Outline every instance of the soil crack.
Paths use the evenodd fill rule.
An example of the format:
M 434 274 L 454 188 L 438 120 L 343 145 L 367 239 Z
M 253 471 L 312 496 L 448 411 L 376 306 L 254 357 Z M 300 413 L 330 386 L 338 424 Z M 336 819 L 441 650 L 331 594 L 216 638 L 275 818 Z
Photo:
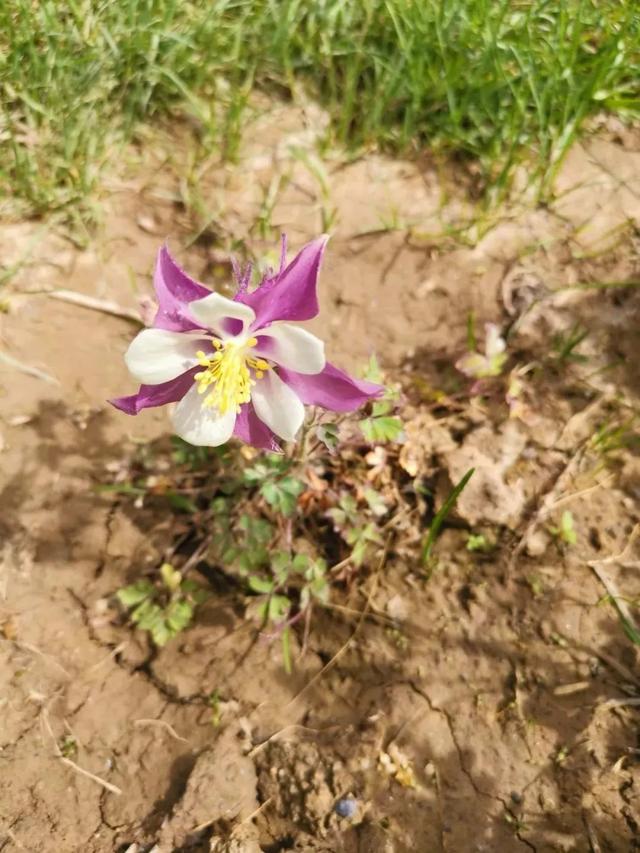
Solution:
M 113 657 L 114 664 L 130 675 L 138 674 L 146 680 L 170 703 L 179 705 L 196 704 L 206 705 L 208 701 L 208 696 L 201 694 L 194 694 L 182 697 L 177 695 L 174 688 L 162 680 L 153 672 L 152 665 L 157 652 L 152 651 L 145 661 L 135 666 L 128 666 L 120 660 L 117 655 Z M 84 627 L 87 631 L 90 640 L 102 649 L 112 651 L 117 647 L 110 643 L 102 641 L 96 634 L 90 620 L 87 605 L 73 588 L 67 587 L 67 591 L 80 610 Z M 83 703 L 76 710 L 81 708 Z
M 98 562 L 93 577 L 98 578 L 102 575 L 109 557 L 109 548 L 113 532 L 113 523 L 117 512 L 119 508 L 119 501 L 114 501 L 110 506 L 108 510 L 105 525 L 105 539 L 104 548 L 102 549 L 100 558 Z
M 473 775 L 466 765 L 463 756 L 463 751 L 458 741 L 452 719 L 448 711 L 434 703 L 426 692 L 409 679 L 407 683 L 410 688 L 427 703 L 431 711 L 441 714 L 446 722 L 456 751 L 459 767 L 468 780 L 476 794 L 499 803 L 512 821 L 517 823 L 518 817 L 513 813 L 506 800 L 498 795 L 482 789 L 477 783 Z M 537 853 L 535 846 L 520 835 L 520 830 L 515 830 L 514 835 L 518 841 Z

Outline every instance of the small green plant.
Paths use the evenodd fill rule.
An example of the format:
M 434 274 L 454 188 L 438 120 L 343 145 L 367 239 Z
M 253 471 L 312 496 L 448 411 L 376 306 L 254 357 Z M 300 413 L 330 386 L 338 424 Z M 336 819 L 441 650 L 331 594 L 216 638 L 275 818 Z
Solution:
M 176 464 L 186 466 L 194 470 L 201 467 L 207 463 L 213 454 L 227 448 L 212 448 L 200 446 L 194 446 L 177 436 L 173 436 L 171 440 L 173 448 L 173 459 Z
M 637 599 L 628 599 L 622 596 L 608 593 L 599 600 L 598 605 L 605 604 L 612 604 L 618 616 L 624 632 L 630 641 L 635 645 L 640 646 L 640 631 L 638 628 L 630 609 L 630 605 L 637 607 L 639 603 Z
M 359 421 L 359 426 L 366 441 L 372 443 L 400 442 L 403 438 L 403 424 L 399 417 L 392 414 L 396 408 L 398 393 L 395 389 L 387 387 L 382 398 L 373 403 L 370 416 Z M 364 378 L 369 381 L 377 383 L 382 383 L 382 374 L 376 357 L 372 354 L 364 374 Z
M 484 379 L 499 377 L 502 373 L 509 356 L 506 350 L 506 342 L 500 333 L 499 328 L 494 324 L 488 322 L 485 326 L 485 341 L 484 352 L 480 352 L 477 347 L 473 315 L 470 315 L 467 328 L 467 339 L 469 352 L 456 362 L 456 368 L 468 377 L 477 381 Z
M 283 551 L 278 551 L 272 556 L 269 577 L 262 575 L 251 575 L 248 579 L 249 590 L 257 596 L 251 604 L 250 612 L 265 628 L 270 627 L 281 635 L 283 661 L 286 672 L 291 672 L 290 629 L 293 620 L 307 614 L 315 602 L 323 606 L 328 602 L 330 594 L 326 562 L 321 559 L 314 559 L 305 554 L 293 554 Z
M 577 542 L 577 534 L 574 527 L 574 521 L 572 513 L 566 509 L 562 514 L 559 525 L 550 527 L 549 530 L 557 540 L 567 546 L 574 546 Z
M 149 632 L 154 643 L 158 646 L 164 646 L 169 640 L 188 627 L 193 617 L 196 607 L 208 597 L 206 591 L 193 581 L 183 578 L 180 572 L 174 569 L 168 562 L 161 566 L 159 583 L 154 583 L 148 579 L 142 579 L 117 591 L 116 596 L 122 605 L 129 611 L 131 621 L 141 629 Z
M 303 86 L 322 104 L 330 121 L 325 142 L 357 149 L 377 145 L 402 153 L 427 143 L 437 153 L 455 152 L 462 162 L 474 161 L 477 187 L 491 199 L 506 193 L 514 170 L 530 151 L 528 170 L 541 191 L 552 186 L 555 169 L 590 115 L 607 111 L 631 117 L 638 116 L 638 20 L 636 4 L 610 0 L 534 0 L 519 4 L 481 0 L 443 0 L 439 3 L 375 0 L 365 3 L 346 3 L 342 0 L 235 3 L 164 0 L 136 3 L 97 3 L 93 0 L 75 0 L 61 9 L 57 0 L 14 0 L 0 5 L 0 50 L 3 74 L 3 152 L 0 158 L 0 183 L 9 186 L 28 212 L 37 213 L 78 205 L 100 182 L 100 166 L 119 157 L 121 141 L 134 137 L 141 123 L 154 117 L 185 115 L 197 124 L 206 158 L 217 148 L 229 157 L 237 151 L 243 121 L 254 109 L 250 95 L 255 85 L 275 80 L 289 99 Z M 320 199 L 324 221 L 331 219 L 331 208 L 321 188 Z M 263 219 L 270 224 L 271 192 L 264 205 Z
M 527 582 L 535 598 L 539 598 L 544 592 L 544 585 L 542 580 L 538 576 L 534 575 L 529 575 L 527 578 Z
M 604 459 L 621 450 L 640 447 L 640 436 L 638 432 L 638 418 L 636 414 L 621 421 L 615 419 L 602 425 L 591 439 L 591 447 Z
M 335 454 L 338 445 L 339 437 L 338 425 L 334 423 L 322 423 L 317 426 L 315 430 L 316 437 L 320 443 L 322 445 L 328 450 L 331 455 Z
M 299 479 L 287 473 L 291 466 L 291 461 L 271 454 L 244 471 L 244 480 L 246 484 L 258 486 L 259 492 L 269 505 L 278 513 L 286 517 L 292 516 L 296 509 L 297 499 L 304 488 L 304 483 Z
M 389 627 L 385 629 L 386 635 L 397 648 L 402 651 L 406 651 L 409 646 L 409 639 L 398 627 Z
M 216 689 L 208 696 L 207 703 L 211 710 L 210 721 L 213 727 L 216 728 L 220 725 L 222 719 L 221 698 L 218 690 Z
M 468 470 L 449 495 L 438 512 L 435 515 L 430 527 L 422 549 L 422 562 L 424 566 L 429 567 L 431 563 L 432 551 L 443 524 L 449 514 L 455 505 L 458 498 L 475 472 L 474 467 Z
M 493 550 L 493 545 L 484 534 L 476 534 L 470 533 L 467 539 L 466 545 L 466 549 L 471 552 L 480 552 L 487 553 Z
M 566 332 L 556 335 L 553 342 L 552 350 L 553 356 L 560 365 L 564 365 L 569 362 L 578 363 L 583 363 L 587 361 L 587 357 L 577 352 L 577 348 L 586 338 L 589 334 L 589 330 L 577 324 Z
M 243 513 L 234 520 L 228 500 L 220 498 L 214 501 L 214 510 L 218 510 L 213 518 L 212 556 L 221 561 L 227 570 L 234 570 L 243 577 L 269 564 L 269 545 L 274 535 L 273 525 L 266 519 Z
M 361 566 L 369 554 L 371 546 L 380 546 L 383 540 L 377 522 L 381 515 L 387 513 L 387 508 L 382 499 L 373 489 L 367 489 L 364 494 L 366 507 L 360 507 L 354 497 L 349 494 L 342 495 L 337 506 L 329 510 L 327 514 L 333 522 L 334 526 L 351 549 L 350 562 L 357 568 Z
M 76 756 L 78 747 L 76 739 L 71 735 L 64 735 L 58 743 L 58 748 L 60 753 L 64 758 L 71 759 Z

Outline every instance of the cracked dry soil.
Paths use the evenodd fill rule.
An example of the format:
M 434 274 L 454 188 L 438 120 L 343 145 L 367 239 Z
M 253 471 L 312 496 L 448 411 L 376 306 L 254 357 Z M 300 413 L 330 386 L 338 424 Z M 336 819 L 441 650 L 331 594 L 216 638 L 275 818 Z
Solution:
M 407 853 L 411 851 L 621 853 L 640 849 L 640 765 L 638 761 L 638 659 L 588 562 L 623 552 L 638 518 L 638 458 L 630 447 L 595 476 L 589 439 L 620 403 L 637 406 L 640 303 L 633 288 L 565 291 L 576 282 L 636 281 L 640 271 L 633 229 L 612 245 L 606 236 L 623 221 L 640 222 L 634 203 L 639 154 L 632 144 L 598 138 L 570 155 L 558 209 L 511 214 L 466 249 L 423 236 L 414 228 L 381 234 L 377 224 L 392 203 L 408 223 L 450 214 L 437 208 L 438 178 L 429 168 L 371 157 L 329 174 L 338 225 L 322 279 L 323 314 L 315 328 L 327 338 L 330 354 L 353 367 L 375 346 L 384 364 L 406 385 L 438 382 L 464 346 L 467 314 L 514 329 L 513 346 L 519 361 L 539 358 L 556 332 L 587 325 L 588 372 L 545 377 L 537 396 L 535 423 L 509 421 L 503 410 L 470 405 L 446 419 L 408 393 L 405 457 L 441 498 L 471 463 L 478 471 L 439 543 L 437 569 L 426 583 L 416 565 L 416 542 L 397 540 L 371 594 L 370 613 L 354 636 L 356 616 L 335 610 L 317 614 L 306 654 L 289 677 L 283 673 L 277 645 L 256 641 L 235 589 L 220 583 L 191 628 L 159 652 L 121 622 L 111 604 L 114 591 L 163 561 L 175 542 L 171 512 L 136 506 L 96 489 L 141 440 L 166 442 L 163 412 L 130 421 L 110 411 L 103 400 L 130 387 L 120 357 L 132 330 L 125 321 L 29 294 L 56 285 L 135 307 L 130 275 L 145 288 L 157 243 L 166 234 L 186 234 L 182 215 L 147 175 L 134 175 L 107 200 L 104 234 L 82 252 L 52 232 L 37 246 L 27 267 L 12 283 L 9 314 L 0 315 L 2 339 L 11 354 L 52 374 L 57 385 L 2 368 L 0 567 L 0 850 L 4 853 L 93 853 L 163 851 Z M 264 170 L 265 181 L 277 168 L 289 170 L 272 217 L 297 246 L 315 231 L 319 208 L 308 197 L 319 191 L 281 149 Z M 259 194 L 229 173 L 214 174 L 209 191 L 226 194 L 221 226 L 263 248 L 250 233 L 239 233 L 258 208 Z M 558 549 L 548 532 L 556 502 L 568 500 L 579 537 L 576 548 Z M 200 241 L 182 258 L 205 281 L 216 276 L 218 252 Z M 32 239 L 32 225 L 21 223 L 0 228 L 0 244 L 7 261 Z M 264 133 L 245 156 L 260 186 L 260 162 L 282 142 Z M 632 562 L 614 567 L 617 582 L 631 600 L 640 594 L 640 577 Z M 468 531 L 483 531 L 499 545 L 486 557 L 465 550 Z M 369 576 L 340 603 L 360 612 L 371 589 Z M 353 817 L 339 818 L 334 805 L 345 796 L 357 800 Z M 597 257 L 586 256 L 584 217 L 589 217 L 588 245 L 600 245 Z M 351 637 L 345 652 L 319 679 L 315 677 Z M 613 184 L 602 158 L 619 171 Z M 209 697 L 219 697 L 215 726 Z

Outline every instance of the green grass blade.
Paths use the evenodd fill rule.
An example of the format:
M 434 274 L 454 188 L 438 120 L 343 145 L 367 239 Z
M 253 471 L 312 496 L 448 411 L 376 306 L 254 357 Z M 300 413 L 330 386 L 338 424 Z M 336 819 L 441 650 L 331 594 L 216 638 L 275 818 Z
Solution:
M 422 560 L 423 564 L 427 564 L 430 559 L 433 547 L 439 534 L 442 525 L 451 511 L 460 495 L 475 472 L 475 468 L 470 468 L 454 488 L 447 498 L 442 506 L 435 516 L 431 525 L 423 547 L 422 556 Z

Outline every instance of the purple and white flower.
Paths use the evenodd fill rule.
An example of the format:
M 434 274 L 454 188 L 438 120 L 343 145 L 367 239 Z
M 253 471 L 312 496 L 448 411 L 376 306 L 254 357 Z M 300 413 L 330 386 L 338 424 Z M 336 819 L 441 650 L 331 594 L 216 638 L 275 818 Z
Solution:
M 326 361 L 323 342 L 296 323 L 313 318 L 319 312 L 316 290 L 319 267 L 327 240 L 324 236 L 307 244 L 287 266 L 284 238 L 279 272 L 265 275 L 256 290 L 248 291 L 250 271 L 238 276 L 239 288 L 234 299 L 227 298 L 194 281 L 178 266 L 165 246 L 159 252 L 153 280 L 159 305 L 152 327 L 139 332 L 124 357 L 131 374 L 142 383 L 137 394 L 112 400 L 113 405 L 127 414 L 135 415 L 145 408 L 177 403 L 172 415 L 175 432 L 190 444 L 215 447 L 228 441 L 233 435 L 258 448 L 280 451 L 278 440 L 294 440 L 304 420 L 304 405 L 312 405 L 339 412 L 350 412 L 383 393 L 380 385 L 355 379 Z
M 471 351 L 458 360 L 454 366 L 468 377 L 478 380 L 499 376 L 508 358 L 506 350 L 506 342 L 500 333 L 498 326 L 488 322 L 485 326 L 485 352 L 481 353 L 476 350 Z

